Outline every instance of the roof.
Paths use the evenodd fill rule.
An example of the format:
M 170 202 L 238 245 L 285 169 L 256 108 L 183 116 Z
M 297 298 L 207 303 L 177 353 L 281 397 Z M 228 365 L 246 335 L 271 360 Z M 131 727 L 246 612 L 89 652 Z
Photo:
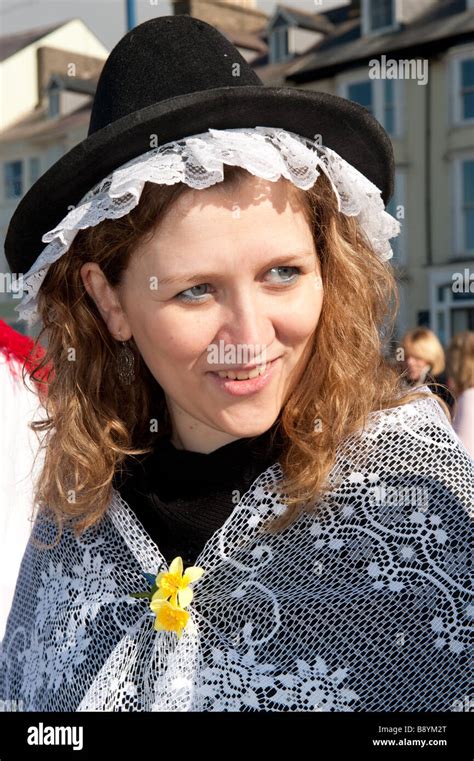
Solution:
M 218 26 L 219 31 L 223 34 L 236 46 L 244 49 L 253 50 L 259 53 L 267 53 L 267 45 L 264 40 L 260 37 L 258 33 L 254 33 L 237 31 L 231 31 Z
M 248 17 L 258 17 L 264 22 L 269 18 L 268 14 L 261 10 L 256 8 L 246 7 L 236 3 L 234 4 L 229 3 L 229 0 L 208 0 L 215 10 L 221 8 L 224 10 L 229 10 L 231 9 L 234 14 L 241 14 Z M 193 9 L 193 4 L 191 1 L 189 12 L 186 12 L 186 15 L 191 15 L 198 19 L 199 7 Z M 171 4 L 174 5 L 174 0 L 171 0 Z M 179 13 L 174 13 L 174 15 L 182 15 Z
M 351 66 L 356 62 L 363 62 L 377 55 L 411 51 L 418 57 L 423 54 L 423 48 L 437 47 L 442 49 L 450 45 L 452 40 L 462 37 L 474 38 L 474 10 L 465 10 L 465 0 L 440 0 L 436 4 L 420 15 L 412 22 L 402 26 L 400 30 L 378 35 L 361 37 L 360 17 L 347 15 L 345 20 L 336 27 L 334 31 L 317 43 L 301 58 L 289 66 L 287 77 L 296 82 L 303 82 L 328 76 Z
M 268 57 L 265 57 L 264 62 L 258 65 L 252 62 L 252 66 L 255 72 L 266 86 L 283 86 L 288 87 L 288 83 L 286 80 L 287 73 L 289 69 L 300 57 L 273 63 L 266 63 Z
M 48 118 L 46 106 L 40 107 L 27 116 L 19 120 L 0 133 L 0 143 L 14 142 L 25 139 L 36 139 L 44 137 L 51 138 L 72 128 L 83 127 L 87 130 L 89 124 L 92 104 L 87 103 L 79 108 L 61 117 L 55 118 Z
M 324 14 L 318 13 L 311 13 L 299 10 L 282 4 L 278 4 L 275 10 L 275 16 L 280 9 L 284 11 L 285 15 L 293 20 L 296 26 L 300 28 L 327 33 L 333 29 L 333 25 L 329 19 Z
M 294 57 L 275 64 L 269 64 L 268 54 L 261 54 L 251 63 L 265 84 L 287 84 L 286 79 L 287 72 L 293 69 L 296 62 L 301 60 L 315 49 L 320 49 L 320 44 L 325 38 L 337 39 L 343 42 L 360 36 L 359 27 L 359 9 L 358 0 L 353 0 L 343 5 L 315 14 L 292 8 L 283 4 L 278 4 L 273 15 L 274 19 L 278 10 L 282 10 L 286 17 L 293 20 L 298 28 L 309 28 L 325 35 L 322 41 L 318 40 L 309 46 L 308 49 Z M 268 38 L 269 34 L 262 30 L 261 34 L 264 39 Z M 273 67 L 278 66 L 278 71 Z
M 46 36 L 70 21 L 70 20 L 50 25 L 31 29 L 13 34 L 0 36 L 0 62 L 5 60 L 24 48 Z

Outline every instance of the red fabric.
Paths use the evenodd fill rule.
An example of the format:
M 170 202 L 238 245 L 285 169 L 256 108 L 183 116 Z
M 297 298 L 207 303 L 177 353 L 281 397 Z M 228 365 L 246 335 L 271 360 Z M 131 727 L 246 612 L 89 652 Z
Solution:
M 36 347 L 33 339 L 20 333 L 0 319 L 0 351 L 5 356 L 13 374 L 17 375 L 16 368 L 13 367 L 12 360 L 17 360 L 22 366 L 25 365 L 29 375 L 35 369 L 44 355 L 45 351 L 41 345 L 37 343 Z M 42 393 L 47 393 L 47 381 L 50 370 L 49 365 L 36 373 L 36 378 L 32 379 Z

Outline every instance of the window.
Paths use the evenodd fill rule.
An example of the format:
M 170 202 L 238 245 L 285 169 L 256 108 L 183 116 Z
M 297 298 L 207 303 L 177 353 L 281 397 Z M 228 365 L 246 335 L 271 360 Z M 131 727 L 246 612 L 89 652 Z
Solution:
M 372 81 L 367 81 L 365 82 L 358 82 L 348 85 L 347 94 L 347 98 L 364 106 L 373 113 Z
M 463 54 L 458 53 L 452 57 L 450 68 L 450 80 L 449 84 L 451 96 L 451 107 L 452 123 L 461 125 L 465 123 L 471 124 L 474 120 L 474 51 L 471 45 Z
M 461 211 L 462 221 L 462 232 L 464 240 L 464 247 L 466 251 L 474 251 L 474 159 L 462 162 L 462 206 Z
M 273 35 L 273 40 L 275 60 L 280 61 L 285 59 L 288 55 L 288 28 L 279 28 L 274 30 Z
M 385 128 L 389 134 L 395 134 L 395 108 L 394 91 L 393 80 L 386 79 L 388 80 L 384 80 L 384 104 L 383 102 L 384 114 L 383 123 Z
M 454 308 L 451 313 L 452 329 L 452 334 L 454 335 L 459 332 L 466 331 L 474 331 L 474 307 L 466 307 L 464 308 Z
M 28 162 L 29 170 L 29 175 L 28 179 L 29 181 L 29 185 L 32 186 L 40 176 L 40 161 L 39 157 L 30 157 Z
M 23 194 L 23 166 L 21 160 L 6 162 L 4 166 L 4 179 L 5 199 L 11 199 L 20 198 Z
M 48 96 L 48 114 L 50 118 L 56 118 L 60 113 L 60 89 L 56 86 L 52 86 L 49 91 Z
M 275 63 L 286 60 L 290 57 L 289 42 L 289 29 L 288 22 L 280 16 L 275 22 L 270 33 L 270 63 Z
M 376 30 L 387 27 L 392 26 L 393 22 L 393 4 L 392 0 L 370 0 L 369 5 L 369 22 L 371 30 Z
M 431 272 L 429 276 L 430 284 L 430 312 L 432 319 L 432 328 L 437 334 L 443 344 L 447 345 L 453 336 L 460 331 L 469 330 L 474 330 L 474 293 L 470 289 L 469 284 L 465 275 L 460 292 L 453 285 L 455 278 L 463 277 L 463 272 L 470 272 L 462 265 L 455 265 L 448 268 L 440 268 Z
M 339 85 L 339 92 L 341 96 L 358 103 L 368 109 L 382 125 L 390 135 L 398 137 L 400 135 L 402 118 L 401 114 L 403 81 L 388 79 L 360 79 L 354 76 L 347 79 L 342 79 Z
M 454 245 L 452 253 L 454 258 L 473 258 L 474 252 L 474 155 L 472 151 L 455 160 L 453 164 L 453 231 Z
M 396 29 L 395 0 L 362 0 L 362 34 L 364 35 L 392 30 Z
M 461 117 L 464 120 L 474 118 L 474 57 L 460 61 L 461 71 L 460 83 Z

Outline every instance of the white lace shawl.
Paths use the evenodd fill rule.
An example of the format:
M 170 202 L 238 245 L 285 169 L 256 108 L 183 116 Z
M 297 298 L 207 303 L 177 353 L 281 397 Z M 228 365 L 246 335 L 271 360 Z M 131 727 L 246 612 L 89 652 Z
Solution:
M 105 520 L 76 540 L 68 530 L 55 550 L 37 550 L 30 540 L 24 557 L 0 655 L 0 698 L 15 701 L 27 711 L 258 711 L 455 711 L 469 693 L 470 622 L 474 611 L 469 581 L 471 517 L 473 513 L 474 463 L 450 426 L 434 397 L 372 414 L 363 432 L 350 437 L 331 471 L 332 497 L 321 504 L 317 515 L 300 515 L 295 523 L 275 536 L 258 534 L 262 520 L 285 509 L 271 486 L 282 474 L 277 462 L 257 478 L 222 526 L 209 540 L 195 562 L 205 569 L 205 575 L 194 585 L 194 599 L 189 608 L 196 628 L 178 639 L 173 632 L 155 632 L 148 600 L 130 598 L 128 594 L 146 587 L 142 572 L 153 574 L 168 567 L 159 549 L 144 530 L 130 508 L 115 491 Z M 51 523 L 37 519 L 35 535 L 50 542 L 55 533 Z
M 20 317 L 32 325 L 38 320 L 38 292 L 51 264 L 59 259 L 70 247 L 78 231 L 95 226 L 106 219 L 116 219 L 126 215 L 138 204 L 146 181 L 167 185 L 182 182 L 195 189 L 207 188 L 224 180 L 224 164 L 243 167 L 255 176 L 272 181 L 285 177 L 302 189 L 311 188 L 322 170 L 329 179 L 337 199 L 339 211 L 349 216 L 356 216 L 361 229 L 382 260 L 390 259 L 393 254 L 389 240 L 400 233 L 400 223 L 385 210 L 380 190 L 360 172 L 331 149 L 294 133 L 273 127 L 256 127 L 219 130 L 211 128 L 206 132 L 156 147 L 124 164 L 94 186 L 54 229 L 44 234 L 42 240 L 47 244 L 29 271 L 14 280 L 13 291 L 25 294 L 16 309 Z

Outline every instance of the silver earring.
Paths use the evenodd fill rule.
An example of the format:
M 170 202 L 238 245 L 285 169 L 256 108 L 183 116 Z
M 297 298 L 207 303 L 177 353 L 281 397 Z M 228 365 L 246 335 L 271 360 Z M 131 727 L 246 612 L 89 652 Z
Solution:
M 135 366 L 135 358 L 133 352 L 128 345 L 128 341 L 121 341 L 119 349 L 119 353 L 117 362 L 118 368 L 118 374 L 120 379 L 124 385 L 130 385 L 135 379 L 134 364 Z

